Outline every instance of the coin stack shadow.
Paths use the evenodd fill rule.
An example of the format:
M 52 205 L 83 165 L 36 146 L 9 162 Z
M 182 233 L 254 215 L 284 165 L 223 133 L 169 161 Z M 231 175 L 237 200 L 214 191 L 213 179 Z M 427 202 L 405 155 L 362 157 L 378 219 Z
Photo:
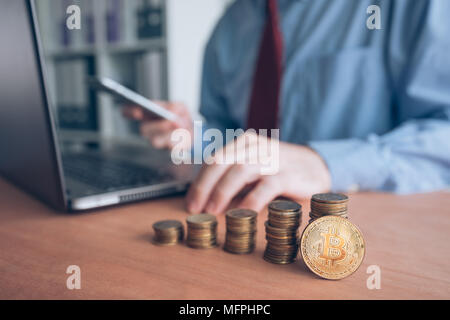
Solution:
M 226 238 L 224 248 L 225 251 L 236 254 L 248 254 L 253 252 L 255 248 L 255 239 L 256 231 L 257 213 L 251 210 L 239 209 L 231 210 L 226 213 Z
M 183 241 L 184 237 L 184 229 L 182 223 L 178 221 L 172 220 L 166 220 L 164 221 L 156 222 L 153 227 L 155 234 L 153 239 L 155 244 L 160 245 L 175 245 Z
M 309 223 L 310 223 L 322 217 L 327 216 L 338 216 L 344 218 L 348 218 L 348 196 L 341 194 L 327 193 L 325 194 L 318 194 L 314 195 L 311 199 L 311 205 L 310 218 Z
M 207 249 L 217 247 L 217 220 L 215 216 L 208 214 L 200 214 L 198 215 L 192 215 L 187 218 L 187 245 L 192 248 L 197 249 Z
M 266 231 L 267 246 L 264 255 L 264 259 L 269 262 L 276 264 L 289 264 L 295 262 L 298 254 L 299 244 L 299 232 L 298 230 L 301 223 L 302 209 L 301 205 L 291 201 L 280 200 L 270 203 L 269 208 L 269 220 L 265 223 Z

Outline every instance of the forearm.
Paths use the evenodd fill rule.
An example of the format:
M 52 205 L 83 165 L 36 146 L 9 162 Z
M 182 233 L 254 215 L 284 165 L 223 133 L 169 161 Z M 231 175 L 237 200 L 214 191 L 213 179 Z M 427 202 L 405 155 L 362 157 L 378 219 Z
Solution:
M 372 135 L 366 139 L 355 139 L 311 142 L 310 147 L 320 154 L 328 166 L 332 180 L 332 191 L 375 190 L 403 193 L 425 192 L 450 188 L 450 121 L 433 119 L 408 122 L 388 134 L 381 136 Z

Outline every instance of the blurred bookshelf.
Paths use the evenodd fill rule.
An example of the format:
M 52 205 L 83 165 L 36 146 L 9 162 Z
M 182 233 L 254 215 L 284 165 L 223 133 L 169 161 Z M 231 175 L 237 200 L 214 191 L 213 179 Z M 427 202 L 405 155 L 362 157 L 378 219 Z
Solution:
M 59 128 L 70 132 L 83 131 L 95 131 L 107 136 L 112 136 L 137 133 L 136 125 L 122 118 L 118 102 L 106 94 L 98 94 L 87 86 L 86 76 L 105 76 L 115 80 L 151 99 L 168 99 L 166 20 L 165 1 L 161 0 L 36 0 L 37 10 L 41 37 L 44 49 L 47 72 L 47 81 L 51 98 Z M 67 7 L 74 4 L 81 8 L 81 30 L 70 30 L 66 27 Z
M 200 82 L 204 46 L 217 21 L 231 0 L 36 0 L 40 33 L 44 49 L 47 72 L 47 81 L 56 119 L 59 129 L 73 134 L 98 133 L 108 137 L 120 137 L 138 134 L 137 124 L 123 118 L 118 102 L 106 94 L 97 94 L 86 85 L 86 76 L 105 76 L 115 80 L 149 98 L 154 100 L 167 99 L 185 102 L 195 114 L 199 104 Z M 67 7 L 75 4 L 81 8 L 81 30 L 70 30 L 66 27 Z

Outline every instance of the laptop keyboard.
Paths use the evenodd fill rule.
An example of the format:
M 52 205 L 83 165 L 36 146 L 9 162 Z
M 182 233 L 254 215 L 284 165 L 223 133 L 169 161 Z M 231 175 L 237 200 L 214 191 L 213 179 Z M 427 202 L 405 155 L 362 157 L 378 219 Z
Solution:
M 173 181 L 173 176 L 169 174 L 152 169 L 148 167 L 140 166 L 130 162 L 111 158 L 105 156 L 89 154 L 72 154 L 63 156 L 63 164 L 65 175 L 73 179 L 91 186 L 102 191 L 110 191 L 136 187 L 171 181 Z

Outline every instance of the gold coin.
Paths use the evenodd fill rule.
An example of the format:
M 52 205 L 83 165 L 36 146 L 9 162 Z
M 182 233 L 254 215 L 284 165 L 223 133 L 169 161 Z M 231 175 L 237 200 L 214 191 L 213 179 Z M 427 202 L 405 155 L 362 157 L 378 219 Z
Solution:
M 313 212 L 311 211 L 309 216 L 312 217 L 319 218 L 325 216 L 339 216 L 348 215 L 348 213 L 347 211 L 343 212 L 334 213 L 321 213 Z
M 266 250 L 264 253 L 263 258 L 268 262 L 275 264 L 283 265 L 290 264 L 294 263 L 296 260 L 296 256 L 286 257 L 281 257 L 275 256 L 271 254 Z
M 283 234 L 281 235 L 295 233 L 298 229 L 298 225 L 291 226 L 293 227 L 291 228 L 281 228 L 270 225 L 269 221 L 266 221 L 265 224 L 266 232 L 268 232 L 274 234 Z
M 183 240 L 184 236 L 184 229 L 182 223 L 178 221 L 172 220 L 163 220 L 165 221 L 160 221 L 153 224 L 153 228 L 155 232 L 154 235 L 153 243 L 157 245 L 161 245 L 166 246 L 175 245 Z
M 277 264 L 288 264 L 296 261 L 298 250 L 298 238 L 299 236 L 298 229 L 301 223 L 302 208 L 299 204 L 292 201 L 279 200 L 277 201 L 273 201 L 269 206 L 268 221 L 265 222 L 267 245 L 263 256 L 266 261 Z
M 166 231 L 164 230 L 178 229 L 183 227 L 182 223 L 178 221 L 174 220 L 163 220 L 165 221 L 160 221 L 155 223 L 152 227 L 156 230 L 161 230 Z
M 217 221 L 215 216 L 208 214 L 200 214 L 198 215 L 193 215 L 188 217 L 187 220 L 188 229 L 187 233 L 187 245 L 192 248 L 199 249 L 206 249 L 213 248 L 217 246 Z
M 313 205 L 311 205 L 311 211 L 328 212 L 342 211 L 346 211 L 349 209 L 346 207 L 337 208 L 333 207 L 325 207 L 319 208 Z
M 319 194 L 313 195 L 312 200 L 313 201 L 314 201 L 322 203 L 337 203 L 335 204 L 346 202 L 348 201 L 348 197 L 347 196 L 342 194 L 329 193 L 325 193 L 323 194 Z
M 298 214 L 295 216 L 283 216 L 285 217 L 278 216 L 272 215 L 274 214 L 269 213 L 268 217 L 271 222 L 274 221 L 284 223 L 289 223 L 298 222 L 301 218 L 302 217 Z
M 319 202 L 312 200 L 310 204 L 311 204 L 312 207 L 323 208 L 345 208 L 347 207 L 349 202 L 347 201 L 341 203 L 327 202 Z
M 244 209 L 235 209 L 227 212 L 226 215 L 227 218 L 243 220 L 249 220 L 254 219 L 257 217 L 257 213 L 255 211 Z
M 240 254 L 248 254 L 254 251 L 255 245 L 255 238 L 257 226 L 256 227 L 257 214 L 255 211 L 243 209 L 236 209 L 226 212 L 226 236 L 223 250 L 229 253 Z
M 348 210 L 320 210 L 316 210 L 312 208 L 311 212 L 317 215 L 328 215 L 332 214 L 336 215 L 341 214 L 348 212 Z
M 291 213 L 300 211 L 302 208 L 302 206 L 296 202 L 284 200 L 278 200 L 271 202 L 269 205 L 269 211 L 282 212 Z
M 216 221 L 217 221 L 215 216 L 208 214 L 198 214 L 196 215 L 192 215 L 187 218 L 187 223 L 195 225 L 208 225 L 216 223 Z
M 332 216 L 326 216 L 314 221 L 306 227 L 301 238 L 301 252 L 304 262 L 312 272 L 321 277 L 326 279 L 335 280 L 343 279 L 354 273 L 360 266 L 364 258 L 365 252 L 365 245 L 362 233 L 357 227 L 348 220 L 340 217 Z

